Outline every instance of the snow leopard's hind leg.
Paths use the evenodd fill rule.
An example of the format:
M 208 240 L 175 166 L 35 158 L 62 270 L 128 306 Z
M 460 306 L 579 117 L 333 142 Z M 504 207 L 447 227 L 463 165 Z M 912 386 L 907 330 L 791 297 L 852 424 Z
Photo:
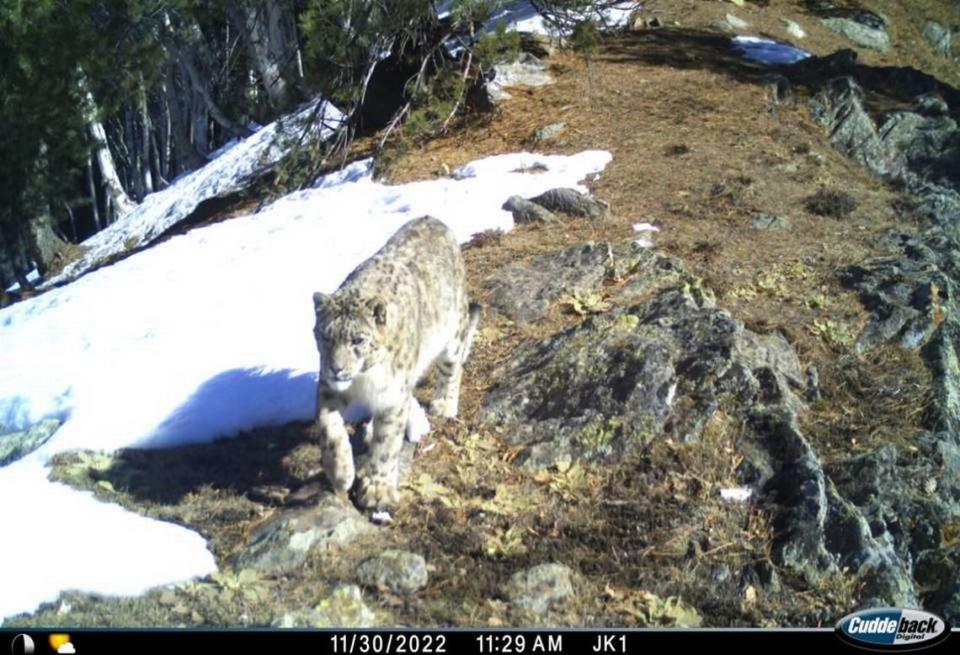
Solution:
M 448 418 L 454 418 L 458 415 L 459 397 L 464 363 L 468 357 L 475 335 L 482 308 L 478 303 L 470 303 L 468 310 L 463 317 L 461 324 L 456 336 L 447 346 L 438 360 L 438 377 L 435 398 L 431 404 L 431 413 Z

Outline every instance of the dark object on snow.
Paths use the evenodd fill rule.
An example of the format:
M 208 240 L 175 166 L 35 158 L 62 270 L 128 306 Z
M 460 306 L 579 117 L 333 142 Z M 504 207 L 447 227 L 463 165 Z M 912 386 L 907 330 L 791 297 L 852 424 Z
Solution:
M 604 220 L 607 216 L 609 209 L 609 204 L 591 197 L 571 188 L 558 188 L 549 190 L 537 197 L 529 200 L 551 211 L 586 217 L 594 221 Z
M 529 200 L 525 199 L 520 196 L 514 195 L 509 198 L 501 208 L 512 212 L 515 223 L 519 224 L 542 223 L 556 224 L 562 222 L 559 218 L 550 211 L 542 206 Z

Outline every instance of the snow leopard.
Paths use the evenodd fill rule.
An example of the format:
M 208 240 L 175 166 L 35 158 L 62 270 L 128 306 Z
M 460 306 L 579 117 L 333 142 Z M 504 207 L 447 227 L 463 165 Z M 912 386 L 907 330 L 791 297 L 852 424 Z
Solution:
M 333 294 L 314 293 L 315 336 L 320 358 L 316 426 L 320 439 L 324 472 L 336 492 L 345 496 L 357 480 L 356 499 L 359 506 L 376 514 L 390 511 L 399 501 L 399 458 L 414 388 L 435 362 L 438 372 L 435 396 L 429 412 L 447 418 L 457 417 L 462 373 L 478 324 L 481 306 L 468 300 L 465 268 L 459 245 L 451 229 L 436 218 L 425 216 L 404 224 L 379 251 L 358 266 Z M 350 405 L 363 405 L 373 418 L 368 465 L 358 476 L 342 413 Z

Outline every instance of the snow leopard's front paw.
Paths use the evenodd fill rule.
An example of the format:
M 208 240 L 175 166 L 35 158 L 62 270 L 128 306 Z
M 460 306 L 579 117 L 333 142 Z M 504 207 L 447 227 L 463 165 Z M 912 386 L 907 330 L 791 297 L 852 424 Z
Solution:
M 456 418 L 458 413 L 458 402 L 447 399 L 439 398 L 431 401 L 429 410 L 432 415 L 444 418 Z
M 399 489 L 383 480 L 376 478 L 361 478 L 357 498 L 357 502 L 361 508 L 372 511 L 393 509 L 399 504 L 400 496 Z

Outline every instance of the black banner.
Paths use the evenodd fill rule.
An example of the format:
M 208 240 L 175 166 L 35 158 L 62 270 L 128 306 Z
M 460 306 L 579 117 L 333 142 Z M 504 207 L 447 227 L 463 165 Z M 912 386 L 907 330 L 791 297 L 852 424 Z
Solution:
M 835 652 L 867 652 L 842 641 L 832 629 L 794 630 L 757 629 L 673 630 L 589 630 L 567 629 L 467 630 L 268 630 L 246 629 L 218 630 L 191 629 L 175 630 L 121 630 L 61 629 L 54 631 L 2 628 L 0 632 L 0 654 L 23 655 L 101 655 L 119 653 L 126 655 L 195 652 L 228 653 L 232 651 L 272 653 L 277 652 L 297 652 L 312 655 L 443 655 L 524 655 L 529 654 L 570 655 L 658 653 L 677 648 L 694 649 L 694 653 L 733 649 L 737 652 L 757 652 L 774 653 L 778 649 L 800 650 L 819 654 Z M 946 640 L 924 651 L 928 653 L 959 652 L 960 633 L 953 631 Z

